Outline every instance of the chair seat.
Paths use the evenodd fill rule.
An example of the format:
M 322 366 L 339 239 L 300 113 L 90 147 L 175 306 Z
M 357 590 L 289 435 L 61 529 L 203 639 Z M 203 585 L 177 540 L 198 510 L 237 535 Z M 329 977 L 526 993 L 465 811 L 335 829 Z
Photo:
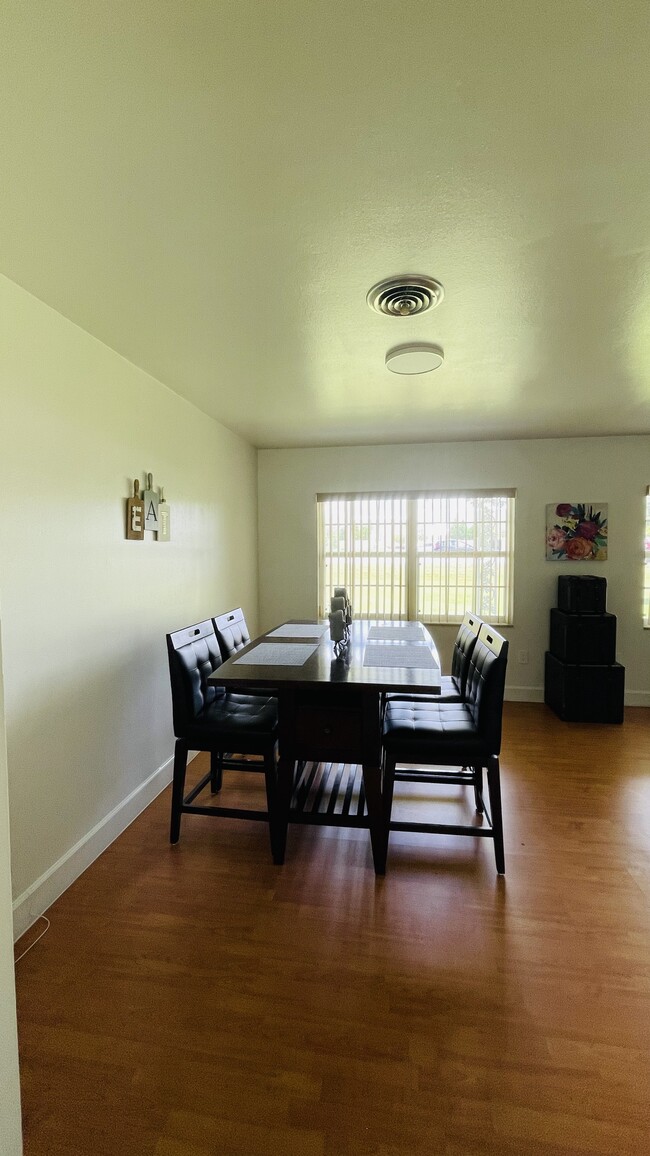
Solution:
M 219 696 L 205 707 L 190 723 L 188 737 L 190 744 L 192 736 L 201 736 L 204 742 L 207 731 L 214 731 L 222 748 L 237 749 L 233 745 L 238 736 L 244 736 L 247 744 L 246 750 L 253 754 L 249 743 L 254 739 L 267 740 L 276 733 L 278 716 L 276 699 L 251 696 L 229 692 Z
M 395 700 L 388 702 L 384 722 L 384 748 L 388 753 L 399 752 L 399 762 L 422 761 L 437 765 L 463 765 L 487 759 L 492 752 L 487 750 L 474 722 L 469 707 L 462 703 L 441 703 L 431 699 L 418 701 Z
M 440 693 L 435 695 L 427 694 L 407 694 L 399 692 L 387 692 L 386 701 L 425 702 L 431 701 L 437 703 L 460 703 L 464 702 L 459 686 L 458 679 L 453 676 L 440 676 L 441 689 Z
M 454 675 L 449 676 L 441 676 L 440 682 L 441 686 L 440 694 L 435 697 L 438 702 L 464 702 L 460 687 L 459 681 Z

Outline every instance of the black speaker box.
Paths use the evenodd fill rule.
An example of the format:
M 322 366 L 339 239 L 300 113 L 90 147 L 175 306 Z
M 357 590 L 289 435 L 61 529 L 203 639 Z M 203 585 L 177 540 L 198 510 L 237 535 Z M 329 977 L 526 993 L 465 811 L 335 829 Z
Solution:
M 622 723 L 624 714 L 624 684 L 625 668 L 619 664 L 584 666 L 564 663 L 547 651 L 545 661 L 545 701 L 563 721 L 587 722 Z
M 559 609 L 550 609 L 550 652 L 564 663 L 608 665 L 615 663 L 616 657 L 616 616 L 612 614 L 590 615 L 569 614 Z
M 560 575 L 558 579 L 558 608 L 568 613 L 593 614 L 601 614 L 606 612 L 606 578 L 590 575 Z

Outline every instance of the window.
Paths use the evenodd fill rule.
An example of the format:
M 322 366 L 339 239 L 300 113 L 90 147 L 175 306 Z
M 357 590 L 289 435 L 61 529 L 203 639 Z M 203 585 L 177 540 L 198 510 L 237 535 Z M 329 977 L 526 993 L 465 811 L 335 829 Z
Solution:
M 650 488 L 649 486 L 646 497 L 645 516 L 644 559 L 643 613 L 644 626 L 650 629 Z
M 365 618 L 421 619 L 429 622 L 459 623 L 466 611 L 473 611 L 497 625 L 512 622 L 512 577 L 514 534 L 514 490 L 392 494 L 322 494 L 317 496 L 319 527 L 319 615 L 326 615 L 334 585 L 345 585 L 349 591 L 355 615 Z

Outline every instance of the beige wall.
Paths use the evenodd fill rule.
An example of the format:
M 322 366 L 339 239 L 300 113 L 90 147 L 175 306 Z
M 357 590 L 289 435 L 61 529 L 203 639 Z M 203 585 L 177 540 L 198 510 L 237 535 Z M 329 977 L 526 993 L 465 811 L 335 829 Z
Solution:
M 0 1151 L 3 1156 L 18 1156 L 22 1153 L 19 1079 L 14 978 L 9 837 L 9 821 L 6 750 L 3 701 L 2 653 L 0 644 Z
M 3 607 L 5 690 L 14 891 L 24 912 L 20 931 L 168 780 L 173 743 L 164 633 L 241 603 L 253 628 L 257 621 L 256 450 L 5 278 L 0 278 L 0 367 L 2 410 L 0 429 L 0 589 Z M 163 484 L 171 507 L 172 541 L 167 543 L 125 541 L 124 508 L 133 476 L 152 470 L 156 484 Z
M 508 696 L 540 701 L 543 693 L 543 657 L 548 645 L 549 608 L 555 604 L 556 582 L 559 573 L 597 573 L 608 578 L 608 609 L 618 615 L 618 659 L 627 666 L 627 702 L 650 706 L 650 632 L 642 629 L 641 614 L 645 490 L 650 481 L 650 436 L 638 437 L 410 445 L 296 450 L 263 450 L 259 452 L 259 532 L 260 624 L 263 629 L 292 616 L 312 616 L 317 610 L 317 547 L 315 496 L 317 492 L 417 488 L 515 487 L 517 491 L 514 626 L 506 631 L 511 643 L 508 683 Z M 547 562 L 544 557 L 545 503 L 583 500 L 609 503 L 610 531 L 610 561 L 593 565 Z M 432 630 L 447 663 L 456 627 L 436 627 Z M 529 665 L 518 664 L 519 651 L 529 651 Z

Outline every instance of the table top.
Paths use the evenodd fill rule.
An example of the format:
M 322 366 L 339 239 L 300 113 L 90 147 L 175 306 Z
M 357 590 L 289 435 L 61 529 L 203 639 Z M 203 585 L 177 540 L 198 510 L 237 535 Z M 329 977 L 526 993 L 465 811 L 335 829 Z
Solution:
M 421 642 L 372 639 L 369 644 L 374 662 L 382 653 L 381 648 L 387 647 L 389 665 L 363 665 L 368 632 L 382 623 L 358 620 L 352 623 L 350 643 L 346 654 L 339 658 L 335 656 L 328 626 L 320 638 L 307 639 L 299 634 L 294 638 L 283 632 L 281 638 L 272 634 L 276 627 L 255 639 L 225 662 L 207 680 L 213 684 L 243 689 L 247 687 L 279 687 L 286 683 L 296 688 L 318 685 L 347 685 L 352 687 L 393 691 L 411 691 L 434 694 L 440 692 L 440 666 L 436 647 L 427 630 L 418 622 L 392 622 L 383 624 L 390 627 L 418 627 L 421 631 Z M 246 655 L 261 644 L 275 643 L 279 646 L 314 646 L 314 651 L 299 665 L 263 665 L 245 662 Z M 425 649 L 430 667 L 398 666 L 397 654 L 400 650 L 413 656 L 414 646 Z M 318 625 L 315 620 L 292 620 L 295 625 Z

